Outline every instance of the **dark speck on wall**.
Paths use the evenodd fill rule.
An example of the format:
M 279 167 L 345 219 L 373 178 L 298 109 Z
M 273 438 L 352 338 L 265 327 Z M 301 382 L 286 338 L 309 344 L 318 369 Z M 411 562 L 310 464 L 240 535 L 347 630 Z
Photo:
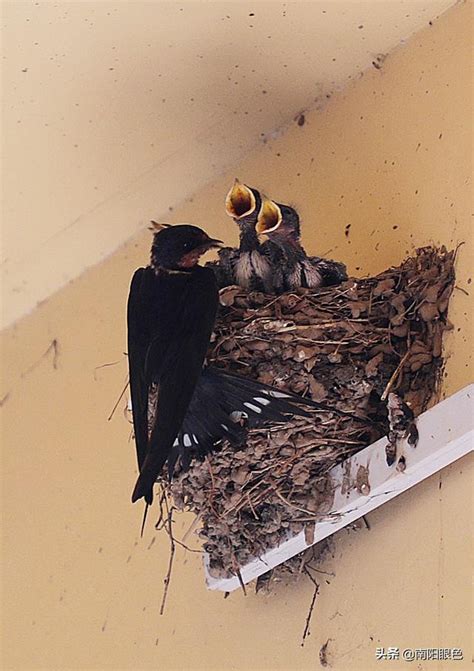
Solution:
M 394 230 L 398 229 L 398 225 L 394 225 L 392 226 L 393 230 Z
M 362 24 L 358 26 L 358 29 L 363 29 L 364 27 Z
M 249 13 L 250 18 L 251 17 L 255 16 L 255 13 L 251 12 L 252 13 Z
M 346 237 L 349 237 L 350 232 L 351 224 L 347 224 L 345 227 L 345 229 L 344 233 Z
M 28 72 L 28 68 L 23 68 L 25 69 L 22 69 L 23 74 L 24 73 Z
M 301 127 L 305 124 L 306 118 L 305 120 L 305 116 L 302 112 L 297 118 L 297 124 L 300 128 Z

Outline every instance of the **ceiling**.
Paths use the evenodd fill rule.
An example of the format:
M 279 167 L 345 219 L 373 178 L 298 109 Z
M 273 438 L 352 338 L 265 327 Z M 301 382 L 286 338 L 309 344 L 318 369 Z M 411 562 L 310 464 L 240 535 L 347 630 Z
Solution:
M 125 2 L 2 2 L 4 106 L 2 120 L 4 191 L 2 242 L 3 327 L 12 323 L 86 268 L 101 260 L 146 224 L 150 216 L 161 217 L 268 138 L 282 130 L 308 108 L 322 106 L 330 96 L 450 6 L 454 0 L 392 0 L 309 2 L 207 2 L 203 1 Z

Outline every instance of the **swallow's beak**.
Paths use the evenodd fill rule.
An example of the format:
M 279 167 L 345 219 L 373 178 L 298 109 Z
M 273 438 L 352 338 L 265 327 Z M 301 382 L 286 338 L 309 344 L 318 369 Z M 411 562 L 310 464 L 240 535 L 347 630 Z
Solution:
M 215 239 L 211 238 L 207 241 L 207 246 L 208 244 L 209 248 L 216 248 L 221 247 L 224 243 L 224 242 L 218 239 Z
M 227 194 L 225 203 L 226 207 L 226 213 L 236 220 L 238 220 L 253 213 L 256 207 L 256 200 L 254 195 L 250 188 L 243 184 L 236 178 L 233 186 Z
M 217 248 L 221 247 L 224 243 L 220 240 L 211 238 L 209 238 L 198 248 L 203 251 L 201 252 L 203 253 L 210 249 Z
M 277 230 L 282 222 L 282 215 L 280 207 L 272 200 L 264 198 L 261 206 L 256 224 L 256 230 L 258 234 L 267 234 Z

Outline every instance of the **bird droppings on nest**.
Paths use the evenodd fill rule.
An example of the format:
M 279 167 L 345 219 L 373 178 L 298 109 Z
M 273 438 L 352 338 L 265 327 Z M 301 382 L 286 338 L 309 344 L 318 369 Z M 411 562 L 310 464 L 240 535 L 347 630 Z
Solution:
M 408 403 L 415 417 L 426 409 L 436 390 L 442 367 L 442 340 L 444 331 L 452 328 L 447 318 L 448 302 L 453 289 L 455 252 L 425 246 L 401 264 L 371 278 L 350 279 L 339 286 L 312 290 L 302 289 L 276 297 L 232 287 L 221 291 L 221 307 L 207 360 L 213 365 L 319 401 L 335 409 L 331 411 L 313 410 L 310 418 L 296 417 L 281 425 L 250 430 L 244 445 L 237 449 L 224 442 L 219 451 L 183 471 L 178 468 L 170 487 L 176 508 L 195 512 L 199 517 L 199 535 L 208 554 L 210 573 L 217 578 L 239 574 L 239 567 L 305 529 L 310 541 L 312 526 L 332 507 L 333 486 L 327 473 L 333 466 L 391 431 L 396 439 L 404 428 L 400 406 L 392 399 L 389 418 L 386 399 L 390 393 Z M 301 558 L 294 558 L 272 573 L 301 573 Z

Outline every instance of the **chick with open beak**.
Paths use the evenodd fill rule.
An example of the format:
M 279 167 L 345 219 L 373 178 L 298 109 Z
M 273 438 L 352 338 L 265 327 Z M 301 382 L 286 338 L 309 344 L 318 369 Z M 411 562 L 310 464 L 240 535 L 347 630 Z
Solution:
M 234 183 L 226 196 L 225 205 L 227 215 L 231 217 L 239 228 L 239 248 L 225 248 L 220 250 L 218 263 L 214 264 L 219 286 L 236 284 L 249 291 L 262 291 L 266 293 L 275 293 L 275 288 L 273 282 L 272 255 L 273 243 L 267 241 L 262 244 L 259 240 L 255 227 L 261 203 L 261 197 L 258 190 L 248 186 L 235 179 Z
M 299 216 L 296 210 L 290 206 L 277 203 L 267 198 L 263 198 L 256 224 L 256 234 L 265 235 L 278 249 L 278 254 L 275 254 L 271 264 L 278 269 L 279 275 L 274 280 L 280 291 L 293 290 L 302 287 L 315 289 L 321 286 L 326 286 L 338 284 L 347 279 L 346 267 L 341 263 L 316 257 L 308 257 L 300 241 L 300 223 Z

